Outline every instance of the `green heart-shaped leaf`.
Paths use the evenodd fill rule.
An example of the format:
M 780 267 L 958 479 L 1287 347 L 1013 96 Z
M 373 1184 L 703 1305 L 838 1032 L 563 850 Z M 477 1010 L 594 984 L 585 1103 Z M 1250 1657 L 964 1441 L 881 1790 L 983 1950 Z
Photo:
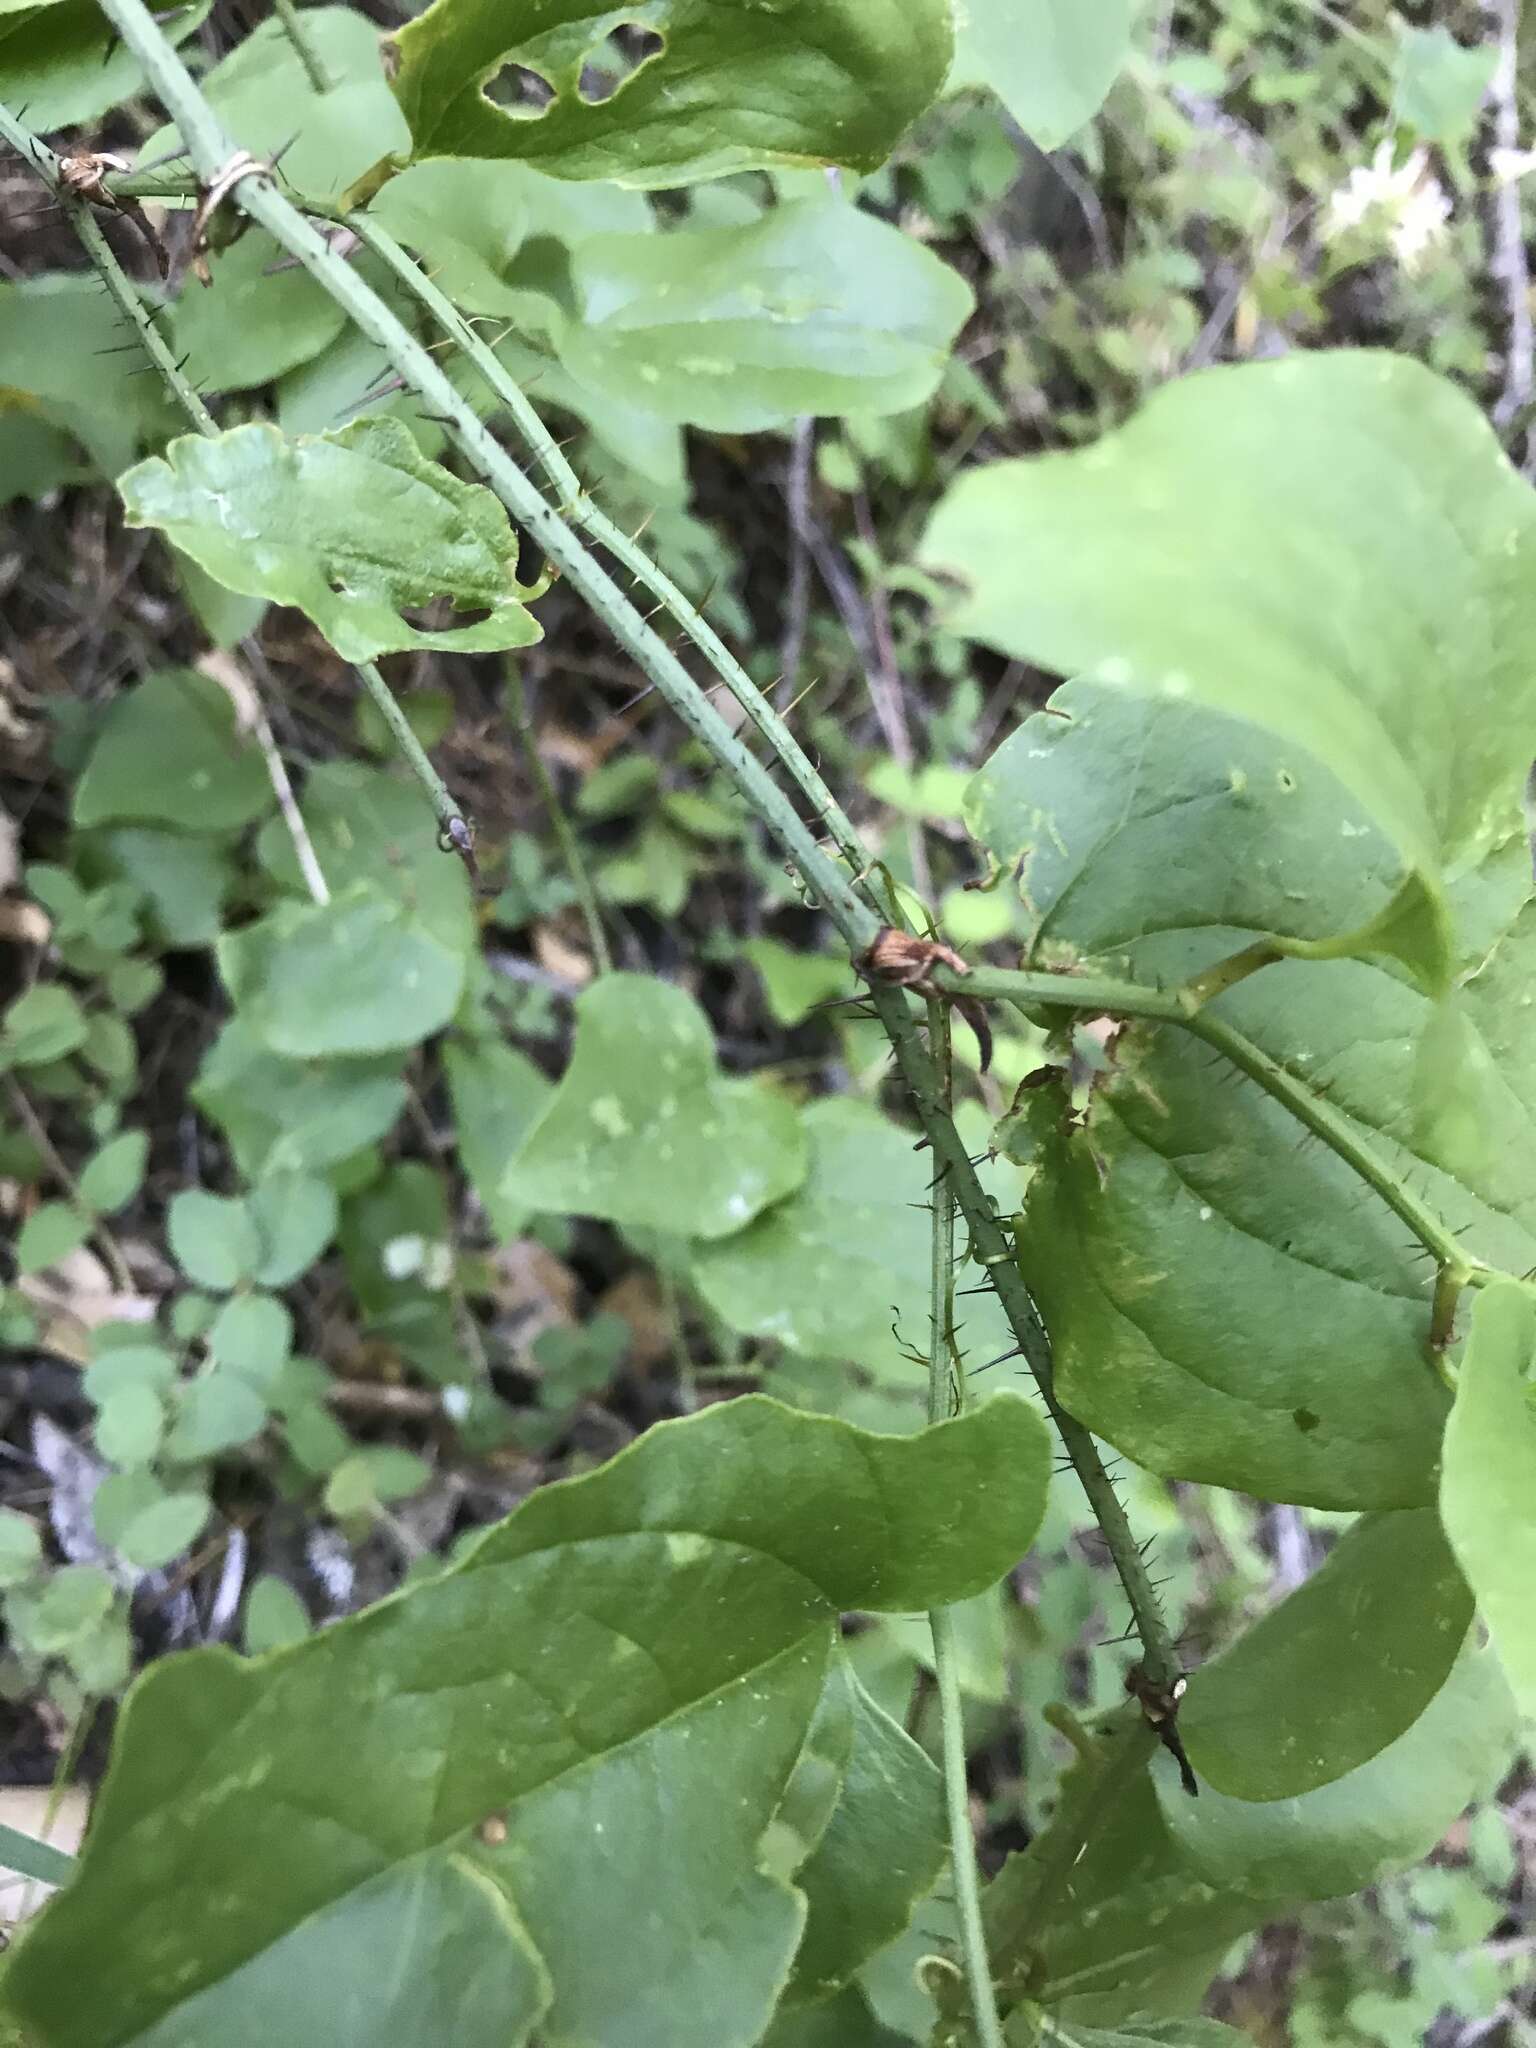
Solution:
M 584 316 L 564 333 L 559 352 L 565 367 L 593 389 L 627 401 L 639 395 L 662 416 L 719 431 L 755 431 L 805 414 L 884 413 L 909 408 L 930 397 L 973 298 L 961 278 L 918 243 L 849 204 L 823 197 L 774 208 L 751 226 L 588 238 L 573 251 L 572 273 Z
M 983 86 L 994 91 L 1020 126 L 1043 150 L 1057 150 L 1091 119 L 1104 100 L 1129 51 L 1139 0 L 964 0 L 956 9 L 956 48 L 950 87 Z
M 1216 370 L 1166 386 L 1127 426 L 1086 450 L 974 469 L 954 485 L 929 525 L 923 558 L 957 588 L 950 624 L 1008 654 L 1146 695 L 1207 705 L 1263 728 L 1328 768 L 1393 848 L 1405 897 L 1389 931 L 1358 935 L 1358 951 L 1390 949 L 1432 989 L 1446 985 L 1455 953 L 1445 895 L 1447 873 L 1475 862 L 1502 833 L 1529 764 L 1536 718 L 1536 495 L 1508 464 L 1489 425 L 1466 395 L 1409 360 L 1354 350 Z
M 1445 1682 L 1472 1621 L 1472 1599 L 1431 1508 L 1363 1517 L 1344 1534 L 1318 1571 L 1190 1679 L 1178 1722 L 1198 1775 L 1218 1790 L 1246 1800 L 1283 1800 L 1327 1784 L 1374 1758 L 1416 1721 Z
M 1076 1415 L 1154 1470 L 1325 1506 L 1398 1507 L 1431 1500 L 1446 1395 L 1427 1358 L 1432 1267 L 1388 1204 L 1223 1057 L 1174 1026 L 1130 1022 L 1076 1118 L 1060 1086 L 1033 1090 L 1004 1131 L 1007 1147 L 1033 1164 L 1023 1235 L 1025 1268 L 1056 1346 L 1060 1391 Z M 1269 932 L 1303 943 L 1330 929 L 1365 928 L 1390 916 L 1398 865 L 1389 841 L 1324 765 L 1258 726 L 1204 708 L 1079 681 L 1020 729 L 971 782 L 966 815 L 1000 865 L 1015 872 L 1036 964 L 1102 967 L 1160 987 L 1189 982 Z M 1329 1104 L 1396 1179 L 1427 1201 L 1472 1254 L 1516 1272 L 1536 1264 L 1536 1185 L 1529 1114 L 1536 1069 L 1526 1003 L 1536 956 L 1529 859 L 1518 817 L 1507 812 L 1500 837 L 1449 890 L 1460 946 L 1450 995 L 1432 1004 L 1391 960 L 1283 960 L 1222 993 L 1213 1010 Z
M 840 1611 L 920 1607 L 976 1593 L 1011 1566 L 1038 1527 L 1051 1462 L 1045 1428 L 1023 1399 L 1004 1395 L 913 1438 L 880 1438 L 752 1396 L 654 1430 L 601 1470 L 534 1495 L 451 1572 L 305 1641 L 252 1662 L 215 1649 L 163 1660 L 138 1681 L 119 1721 L 116 1756 L 76 1878 L 8 1959 L 6 2002 L 47 2047 L 118 2048 L 178 2037 L 253 2046 L 274 2033 L 412 2048 L 456 2041 L 520 2043 L 543 2004 L 548 2035 L 609 2048 L 747 2048 L 766 2028 L 802 1930 L 803 1899 L 764 1867 L 769 1830 L 813 1722 Z M 409 1916 L 414 1906 L 439 1948 L 468 1926 L 462 1969 L 450 1970 Z M 642 1913 L 644 1940 L 594 1943 L 593 1928 L 631 1924 Z
M 287 900 L 261 920 L 225 935 L 217 946 L 220 971 L 244 1022 L 271 1051 L 297 1058 L 373 1054 L 416 1043 L 447 1023 L 457 1006 L 466 971 L 466 953 L 447 945 L 419 918 L 366 881 L 360 881 L 325 905 Z
M 647 976 L 604 975 L 578 1001 L 576 1041 L 569 1067 L 546 1110 L 506 1169 L 501 1196 L 528 1209 L 582 1214 L 702 1238 L 728 1237 L 799 1185 L 806 1171 L 805 1143 L 793 1105 L 767 1088 L 719 1077 L 709 1022 L 684 992 Z

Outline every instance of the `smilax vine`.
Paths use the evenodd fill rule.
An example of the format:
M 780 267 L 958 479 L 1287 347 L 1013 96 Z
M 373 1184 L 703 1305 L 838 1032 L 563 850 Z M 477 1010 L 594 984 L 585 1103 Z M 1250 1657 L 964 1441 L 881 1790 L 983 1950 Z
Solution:
M 585 485 L 528 396 L 531 387 L 636 448 L 685 422 L 739 435 L 814 413 L 899 414 L 932 392 L 971 298 L 960 277 L 821 173 L 873 173 L 952 76 L 986 80 L 1003 31 L 1035 37 L 1028 90 L 994 82 L 1047 147 L 1088 119 L 1128 50 L 1133 9 L 974 0 L 958 33 L 945 0 L 656 1 L 616 15 L 576 0 L 437 0 L 389 37 L 343 7 L 280 11 L 201 80 L 143 0 L 104 0 L 113 96 L 148 89 L 171 124 L 143 167 L 53 148 L 36 129 L 84 119 L 63 72 L 0 129 L 57 197 L 147 378 L 95 450 L 124 510 L 224 605 L 297 607 L 350 666 L 423 784 L 405 826 L 365 776 L 317 769 L 305 793 L 320 886 L 274 852 L 271 903 L 217 944 L 234 1018 L 203 1097 L 342 1071 L 398 1109 L 392 1053 L 456 1027 L 449 1073 L 489 1203 L 669 1234 L 688 1284 L 726 1328 L 887 1372 L 892 1292 L 924 1323 L 927 1426 L 889 1435 L 753 1394 L 662 1425 L 584 1476 L 540 1489 L 442 1571 L 310 1638 L 248 1658 L 214 1647 L 163 1658 L 128 1693 L 82 1855 L 0 1977 L 20 2039 L 74 2048 L 306 2041 L 479 2048 L 878 2048 L 893 2041 L 1212 2048 L 1239 2037 L 1194 2013 L 1232 1942 L 1301 1901 L 1350 1894 L 1420 1857 L 1507 1770 L 1536 1701 L 1536 1144 L 1536 903 L 1522 793 L 1536 733 L 1536 501 L 1469 398 L 1415 362 L 1369 351 L 1294 356 L 1189 375 L 1089 447 L 965 469 L 938 503 L 911 569 L 955 635 L 1067 680 L 998 744 L 963 800 L 978 867 L 1024 919 L 1017 966 L 969 962 L 864 841 L 775 696 Z M 575 591 L 770 837 L 811 917 L 829 919 L 892 1057 L 910 1127 L 723 1076 L 704 1016 L 680 989 L 611 968 L 591 885 L 573 868 L 598 962 L 560 1083 L 516 1077 L 473 1030 L 473 833 L 375 664 L 408 649 L 518 660 L 555 576 Z M 1083 1727 L 1045 1825 L 985 1883 L 970 1840 L 957 1609 L 1018 1567 L 1039 1532 L 1056 1459 L 1081 1483 L 1129 1609 L 1124 1699 Z M 174 1212 L 176 1258 L 217 1308 L 209 1385 L 241 1385 L 256 1430 L 294 1394 L 275 1292 L 331 1238 L 334 1167 L 382 1129 L 351 1093 L 349 1138 L 236 1145 L 248 1196 Z M 1099 1443 L 1156 1475 L 1353 1516 L 1317 1571 L 1189 1671 Z M 927 1616 L 943 1768 L 870 1697 L 846 1651 L 847 1616 Z M 192 273 L 290 299 L 268 335 L 131 281 L 100 222 L 125 211 L 162 258 L 158 208 L 189 215 Z M 231 412 L 203 395 L 267 383 L 302 329 L 369 385 L 369 403 Z M 962 1094 L 952 1030 L 1023 1021 L 1034 1052 L 990 1124 Z M 769 172 L 774 203 L 658 232 L 643 193 Z M 88 1393 L 160 1415 L 175 1367 L 105 1352 Z M 244 1439 L 178 1416 L 182 1520 L 204 1526 L 192 1462 Z M 492 232 L 525 215 L 560 283 L 500 261 Z M 81 823 L 122 823 L 108 751 L 81 784 Z M 1021 1384 L 974 1399 L 973 1371 L 993 1353 L 1022 1360 Z M 447 851 L 388 867 L 420 813 Z M 455 1359 L 463 1333 L 442 1303 L 422 1357 Z M 876 1964 L 904 1939 L 904 2001 L 880 1990 Z M 262 777 L 224 793 L 240 826 L 267 802 Z M 28 1015 L 9 1011 L 0 1056 L 26 1066 Z M 177 727 L 149 681 L 122 716 Z M 80 1244 L 108 1206 L 81 1199 L 64 1221 Z M 540 105 L 507 103 L 506 76 L 542 82 Z M 589 68 L 605 48 L 621 74 L 595 94 Z

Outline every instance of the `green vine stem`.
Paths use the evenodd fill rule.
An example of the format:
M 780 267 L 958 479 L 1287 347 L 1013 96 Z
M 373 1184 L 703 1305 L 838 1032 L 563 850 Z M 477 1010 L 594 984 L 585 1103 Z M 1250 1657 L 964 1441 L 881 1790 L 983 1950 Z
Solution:
M 1171 1685 L 1181 1669 L 1140 1549 L 1091 1433 L 1064 1410 L 1056 1394 L 1050 1344 L 1018 1265 L 1016 1251 L 945 1106 L 943 1083 L 901 990 L 879 981 L 872 984 L 872 1001 L 892 1046 L 928 1143 L 935 1168 L 935 1187 L 946 1187 L 966 1225 L 971 1258 L 982 1267 L 999 1300 L 1017 1344 L 1088 1499 L 1126 1598 L 1143 1652 L 1143 1668 L 1155 1683 Z
M 277 188 L 270 174 L 252 170 L 232 187 L 230 201 L 265 227 L 309 272 L 448 429 L 457 447 L 584 599 L 773 833 L 824 906 L 855 958 L 864 957 L 880 922 L 761 763 L 731 730 L 689 673 L 462 398 L 435 358 Z M 985 1267 L 1092 1501 L 1106 1503 L 1101 1529 L 1132 1608 L 1149 1677 L 1170 1684 L 1178 1668 L 1135 1542 L 1089 1434 L 1061 1411 L 1051 1384 L 1049 1346 L 996 1216 L 949 1116 L 902 990 L 876 982 L 872 997 L 938 1164 L 950 1172 L 949 1186 L 969 1229 L 972 1252 Z M 200 179 L 212 182 L 237 152 L 183 64 L 140 0 L 101 0 L 104 10 L 178 127 Z
M 1458 1277 L 1463 1285 L 1476 1279 L 1482 1263 L 1470 1258 L 1454 1233 L 1357 1134 L 1343 1115 L 1242 1034 L 1217 1017 L 1202 1012 L 1186 1020 L 1185 1028 L 1220 1052 L 1326 1144 L 1364 1180 L 1415 1235 L 1441 1269 Z
M 142 297 L 123 269 L 88 204 L 69 190 L 62 177 L 60 157 L 0 105 L 0 135 L 33 167 L 54 196 L 99 277 L 167 387 L 198 432 L 216 434 L 218 427 L 197 391 L 186 378 L 157 327 Z
M 1492 1269 L 1470 1256 L 1447 1225 L 1358 1133 L 1348 1118 L 1239 1031 L 1205 1009 L 1199 983 L 1169 992 L 1101 977 L 982 968 L 963 978 L 942 970 L 934 976 L 941 989 L 982 999 L 1002 999 L 1028 1009 L 1055 1007 L 1172 1023 L 1206 1042 L 1236 1066 L 1341 1158 L 1411 1230 L 1441 1269 L 1453 1275 L 1460 1285 L 1480 1285 L 1494 1276 Z
M 560 492 L 559 513 L 583 529 L 656 598 L 723 680 L 790 776 L 825 823 L 828 834 L 853 873 L 855 886 L 878 913 L 899 922 L 892 898 L 882 906 L 865 885 L 873 866 L 855 827 L 783 719 L 704 616 L 641 547 L 598 508 L 526 396 L 486 342 L 380 222 L 363 212 L 348 212 L 310 195 L 296 195 L 293 202 L 299 213 L 346 225 L 367 248 L 379 257 L 461 349 L 507 412 L 526 446 Z M 110 179 L 108 188 L 126 198 L 147 197 L 195 202 L 198 184 L 181 173 L 147 173 Z
M 294 50 L 314 92 L 321 95 L 331 91 L 332 83 L 294 0 L 274 0 L 274 10 L 284 33 Z
M 576 892 L 598 973 L 612 973 L 613 961 L 601 917 L 597 896 L 581 849 L 539 748 L 530 717 L 520 662 L 514 653 L 506 660 L 506 706 L 513 729 L 559 847 L 566 874 Z
M 1026 1856 L 1010 1860 L 988 1891 L 986 1921 L 992 1953 L 998 1957 L 1007 2001 L 1010 1990 L 1025 1998 L 1040 1967 L 1038 1945 L 1042 1930 L 1058 1919 L 1063 1895 L 1070 1892 L 1072 1874 L 1092 1834 L 1130 1793 L 1135 1779 L 1156 1749 L 1156 1738 L 1138 1710 L 1118 1707 L 1091 1736 L 1079 1731 L 1071 1736 L 1078 1753 L 1074 1773 L 1065 1780 L 1061 1798 L 1044 1833 Z
M 0 134 L 33 163 L 51 189 L 109 293 L 130 324 L 145 353 L 194 429 L 207 437 L 218 434 L 218 424 L 170 352 L 139 292 L 121 267 L 89 205 L 70 192 L 61 180 L 59 157 L 0 106 Z M 357 664 L 357 673 L 404 756 L 426 792 L 444 834 L 458 850 L 468 844 L 468 829 L 458 806 L 431 763 L 376 665 Z
M 698 609 L 641 547 L 598 508 L 526 396 L 475 329 L 387 231 L 364 212 L 347 215 L 347 225 L 421 303 L 445 333 L 454 340 L 503 407 L 531 453 L 561 495 L 560 512 L 583 529 L 659 601 L 730 688 L 737 701 L 827 827 L 834 843 L 856 877 L 864 876 L 869 858 L 850 820 L 781 717 Z
M 972 2011 L 981 2048 L 1005 2048 L 983 1923 L 974 1834 L 970 1820 L 963 1711 L 952 1608 L 942 1607 L 929 1612 L 939 1710 L 941 1759 L 951 1862 L 963 1958 Z M 940 1174 L 932 1190 L 928 1420 L 935 1424 L 966 1407 L 965 1378 L 955 1357 L 953 1329 L 954 1202 L 945 1172 Z M 928 1000 L 929 1052 L 935 1061 L 945 1105 L 949 1106 L 952 1082 L 948 1007 L 939 999 Z
M 978 968 L 963 980 L 941 973 L 934 978 L 948 993 L 1175 1023 L 1212 1044 L 1349 1164 L 1401 1219 L 1457 1287 L 1482 1285 L 1494 1270 L 1469 1258 L 1445 1223 L 1402 1182 L 1338 1112 L 1232 1027 L 1202 1011 L 1224 988 L 1280 957 L 1263 941 L 1182 989 L 1164 990 L 1104 976 Z M 563 508 L 658 597 L 724 678 L 808 799 L 824 817 L 837 847 L 861 880 L 869 863 L 856 832 L 787 728 L 709 625 L 639 547 L 597 509 L 525 396 L 471 327 L 386 231 L 363 214 L 346 216 L 354 231 L 415 294 L 472 361 L 567 499 Z M 85 205 L 65 201 L 87 247 L 124 310 L 144 336 L 145 346 L 193 418 L 213 426 L 200 399 L 184 382 Z M 57 185 L 57 158 L 0 108 L 0 131 Z M 416 767 L 421 751 L 392 698 L 379 700 L 376 680 L 375 697 Z M 458 813 L 423 755 L 426 786 L 445 828 Z M 850 932 L 830 898 L 827 906 L 855 951 L 873 934 Z M 336 210 L 307 200 L 310 209 L 334 219 Z M 767 819 L 783 840 L 782 820 Z
M 358 663 L 355 670 L 411 770 L 421 784 L 437 818 L 443 846 L 472 861 L 473 832 L 446 785 L 438 775 L 399 704 L 375 663 Z

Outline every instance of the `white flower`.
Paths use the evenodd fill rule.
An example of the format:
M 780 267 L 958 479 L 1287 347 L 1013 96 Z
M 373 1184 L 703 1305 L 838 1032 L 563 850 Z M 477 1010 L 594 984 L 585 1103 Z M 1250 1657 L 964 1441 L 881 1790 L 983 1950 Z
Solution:
M 399 1281 L 414 1275 L 421 1269 L 427 1250 L 426 1242 L 420 1234 L 406 1234 L 390 1239 L 383 1247 L 381 1261 L 385 1274 L 390 1278 Z
M 1426 255 L 1444 236 L 1451 213 L 1451 202 L 1438 182 L 1432 176 L 1419 184 L 1401 207 L 1389 230 L 1389 239 L 1400 266 L 1410 274 L 1418 271 Z
M 1427 151 L 1417 147 L 1400 166 L 1393 163 L 1393 144 L 1387 140 L 1377 146 L 1369 165 L 1355 166 L 1345 184 L 1331 195 L 1322 231 L 1326 241 L 1356 230 L 1373 230 L 1390 249 L 1400 265 L 1410 273 L 1418 268 L 1428 251 L 1441 239 L 1452 210 L 1448 196 L 1428 168 Z

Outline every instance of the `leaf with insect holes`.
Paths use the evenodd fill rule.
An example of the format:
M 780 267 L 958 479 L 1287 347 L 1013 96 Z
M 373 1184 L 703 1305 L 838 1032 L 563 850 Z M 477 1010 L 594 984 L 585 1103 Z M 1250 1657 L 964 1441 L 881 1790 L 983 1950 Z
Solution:
M 771 2021 L 805 1922 L 805 1900 L 775 1858 L 786 1838 L 774 1824 L 811 1732 L 843 1611 L 914 1609 L 979 1592 L 1012 1566 L 1038 1528 L 1051 1465 L 1045 1428 L 1026 1401 L 1005 1393 L 913 1438 L 882 1438 L 751 1395 L 657 1427 L 594 1473 L 537 1491 L 450 1571 L 292 1647 L 251 1662 L 215 1648 L 161 1660 L 135 1685 L 118 1723 L 115 1758 L 75 1880 L 7 1961 L 7 2005 L 44 2044 L 296 2039 L 409 2048 L 512 2048 L 546 2003 L 545 2038 L 605 2048 L 751 2048 Z M 420 1888 L 462 1881 L 497 1909 L 473 1923 L 474 1947 L 442 1957 L 422 1935 Z M 802 1783 L 795 1807 L 807 1839 L 830 1844 L 836 1817 Z M 593 1928 L 629 1925 L 642 1901 L 644 1940 L 593 1943 Z M 933 1820 L 919 1798 L 921 1828 L 895 1825 L 903 1863 Z M 541 1980 L 532 2006 L 518 1963 Z M 850 1786 L 849 1830 L 865 1788 Z
M 251 423 L 215 436 L 186 435 L 118 479 L 129 525 L 156 528 L 230 590 L 303 609 L 345 660 L 363 662 L 402 648 L 492 652 L 529 645 L 541 636 L 523 601 L 533 593 L 515 580 L 518 541 L 499 502 L 482 486 L 463 482 L 423 456 L 406 426 L 395 420 L 374 417 L 326 436 L 286 436 L 271 424 Z M 410 625 L 402 611 L 438 599 L 488 613 L 479 623 L 433 631 Z
M 1057 150 L 1096 114 L 1128 54 L 1139 0 L 956 0 L 956 54 L 949 80 L 950 89 L 973 86 L 989 87 L 1033 141 L 1044 150 Z
M 1086 449 L 971 469 L 942 500 L 923 541 L 923 561 L 957 591 L 946 622 L 1007 654 L 1142 696 L 1187 703 L 1250 721 L 1306 765 L 1329 771 L 1392 850 L 1400 890 L 1382 927 L 1333 937 L 1343 951 L 1392 953 L 1432 992 L 1444 991 L 1459 950 L 1447 901 L 1448 878 L 1473 864 L 1502 837 L 1528 769 L 1536 714 L 1536 493 L 1509 465 L 1490 426 L 1466 394 L 1407 358 L 1345 350 L 1209 370 L 1166 386 L 1125 426 Z
M 950 10 L 943 0 L 777 0 L 769 7 L 717 4 L 717 0 L 646 0 L 629 12 L 589 0 L 436 0 L 391 38 L 399 60 L 393 88 L 412 131 L 414 156 L 517 157 L 558 176 L 656 187 L 769 166 L 832 164 L 873 171 L 942 87 L 952 53 Z M 523 108 L 505 102 L 526 84 L 532 91 Z

